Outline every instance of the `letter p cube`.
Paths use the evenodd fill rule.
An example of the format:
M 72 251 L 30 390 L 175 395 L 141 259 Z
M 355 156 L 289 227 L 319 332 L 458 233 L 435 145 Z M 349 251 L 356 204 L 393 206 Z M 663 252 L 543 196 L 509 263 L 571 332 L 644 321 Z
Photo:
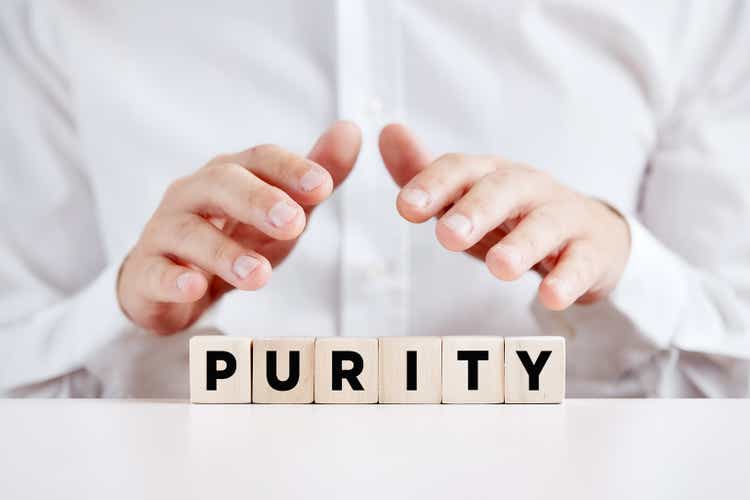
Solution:
M 251 339 L 220 336 L 196 336 L 190 339 L 189 353 L 190 375 L 190 394 L 191 402 L 198 403 L 249 403 L 251 399 Z

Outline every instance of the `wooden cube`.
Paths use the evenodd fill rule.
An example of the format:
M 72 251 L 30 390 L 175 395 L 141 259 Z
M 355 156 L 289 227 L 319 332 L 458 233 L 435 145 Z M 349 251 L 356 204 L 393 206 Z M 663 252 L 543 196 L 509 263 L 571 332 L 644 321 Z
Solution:
M 374 338 L 359 338 L 324 337 L 316 339 L 315 347 L 315 403 L 378 403 L 378 340 Z
M 314 398 L 314 353 L 315 339 L 311 337 L 281 337 L 279 338 L 255 339 L 253 345 L 253 365 L 252 369 L 253 379 L 252 402 L 257 403 L 312 403 Z
M 506 403 L 561 403 L 565 396 L 565 339 L 561 337 L 505 337 L 505 397 Z
M 447 403 L 502 403 L 504 399 L 504 341 L 503 337 L 477 336 L 442 337 L 442 402 Z
M 220 335 L 212 336 L 196 336 L 191 338 L 189 344 L 190 400 L 194 403 L 251 403 L 251 350 L 252 340 L 248 338 L 227 337 Z
M 441 363 L 441 339 L 437 337 L 380 337 L 379 342 L 379 403 L 441 403 Z

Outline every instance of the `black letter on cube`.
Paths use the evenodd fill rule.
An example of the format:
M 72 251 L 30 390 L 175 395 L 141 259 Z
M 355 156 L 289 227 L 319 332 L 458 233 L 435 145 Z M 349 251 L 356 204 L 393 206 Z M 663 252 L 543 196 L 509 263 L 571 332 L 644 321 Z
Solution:
M 364 367 L 364 361 L 362 357 L 359 353 L 352 351 L 338 351 L 334 350 L 332 353 L 332 391 L 343 391 L 343 380 L 346 379 L 351 387 L 353 391 L 364 391 L 364 388 L 357 377 L 360 375 Z M 343 370 L 343 361 L 348 361 L 352 362 L 352 368 L 347 370 Z
M 468 361 L 467 367 L 468 371 L 468 385 L 467 390 L 471 390 L 475 391 L 478 390 L 478 376 L 479 360 L 489 360 L 489 351 L 483 350 L 469 350 L 467 351 L 457 351 L 457 360 L 462 361 Z
M 530 357 L 527 351 L 516 351 L 516 353 L 529 376 L 529 391 L 539 391 L 539 376 L 550 356 L 552 351 L 545 350 L 540 352 L 536 362 L 532 362 Z
M 209 351 L 205 352 L 207 357 L 206 370 L 207 381 L 206 382 L 207 390 L 212 391 L 217 391 L 217 381 L 220 379 L 228 379 L 235 373 L 237 365 L 236 358 L 232 353 L 225 351 Z M 224 361 L 225 366 L 223 370 L 217 370 L 218 361 Z
M 407 351 L 407 368 L 407 384 L 406 391 L 417 391 L 417 351 Z
M 298 384 L 300 373 L 300 351 L 289 351 L 289 373 L 288 378 L 284 381 L 280 381 L 277 376 L 277 351 L 266 351 L 266 373 L 269 386 L 276 391 L 287 391 L 291 390 Z

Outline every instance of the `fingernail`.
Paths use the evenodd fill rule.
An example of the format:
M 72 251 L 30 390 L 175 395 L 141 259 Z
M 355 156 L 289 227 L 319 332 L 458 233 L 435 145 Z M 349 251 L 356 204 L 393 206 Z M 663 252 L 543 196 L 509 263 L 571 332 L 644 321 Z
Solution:
M 429 202 L 429 194 L 423 190 L 412 188 L 406 188 L 401 191 L 400 196 L 403 201 L 415 207 L 423 208 L 427 206 Z
M 522 257 L 520 252 L 514 247 L 509 245 L 502 244 L 498 244 L 491 250 L 497 255 L 501 255 L 501 259 L 505 261 L 513 270 L 519 270 L 521 266 L 522 262 Z
M 564 300 L 570 300 L 571 296 L 573 292 L 570 285 L 567 281 L 557 278 L 551 278 L 547 280 L 547 285 L 553 288 L 556 292 L 559 297 Z
M 465 216 L 461 214 L 456 213 L 443 218 L 441 222 L 455 233 L 462 236 L 468 236 L 472 229 L 472 224 L 470 220 Z
M 260 263 L 257 259 L 246 255 L 242 255 L 235 259 L 232 269 L 235 275 L 242 279 L 247 278 L 250 274 Z
M 321 171 L 321 167 L 317 166 L 313 167 L 300 177 L 299 184 L 301 191 L 305 192 L 309 192 L 314 190 L 322 185 L 326 179 L 326 175 Z
M 186 272 L 179 275 L 176 281 L 176 285 L 179 290 L 182 291 L 186 291 L 192 278 L 192 273 Z
M 276 227 L 283 227 L 294 219 L 297 214 L 297 210 L 295 206 L 285 201 L 280 201 L 273 206 L 268 212 L 268 216 L 272 225 Z

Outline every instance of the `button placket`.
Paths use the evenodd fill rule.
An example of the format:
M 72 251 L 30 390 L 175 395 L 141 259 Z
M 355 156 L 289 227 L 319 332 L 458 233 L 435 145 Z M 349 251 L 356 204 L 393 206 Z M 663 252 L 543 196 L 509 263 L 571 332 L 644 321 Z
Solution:
M 396 187 L 383 165 L 377 145 L 379 132 L 387 122 L 398 118 L 400 106 L 400 87 L 396 15 L 397 6 L 388 1 L 381 2 L 343 0 L 338 3 L 338 101 L 340 118 L 351 118 L 363 128 L 363 146 L 355 169 L 342 187 L 339 199 L 339 212 L 341 224 L 340 335 L 407 335 L 408 249 L 408 227 L 395 211 Z

